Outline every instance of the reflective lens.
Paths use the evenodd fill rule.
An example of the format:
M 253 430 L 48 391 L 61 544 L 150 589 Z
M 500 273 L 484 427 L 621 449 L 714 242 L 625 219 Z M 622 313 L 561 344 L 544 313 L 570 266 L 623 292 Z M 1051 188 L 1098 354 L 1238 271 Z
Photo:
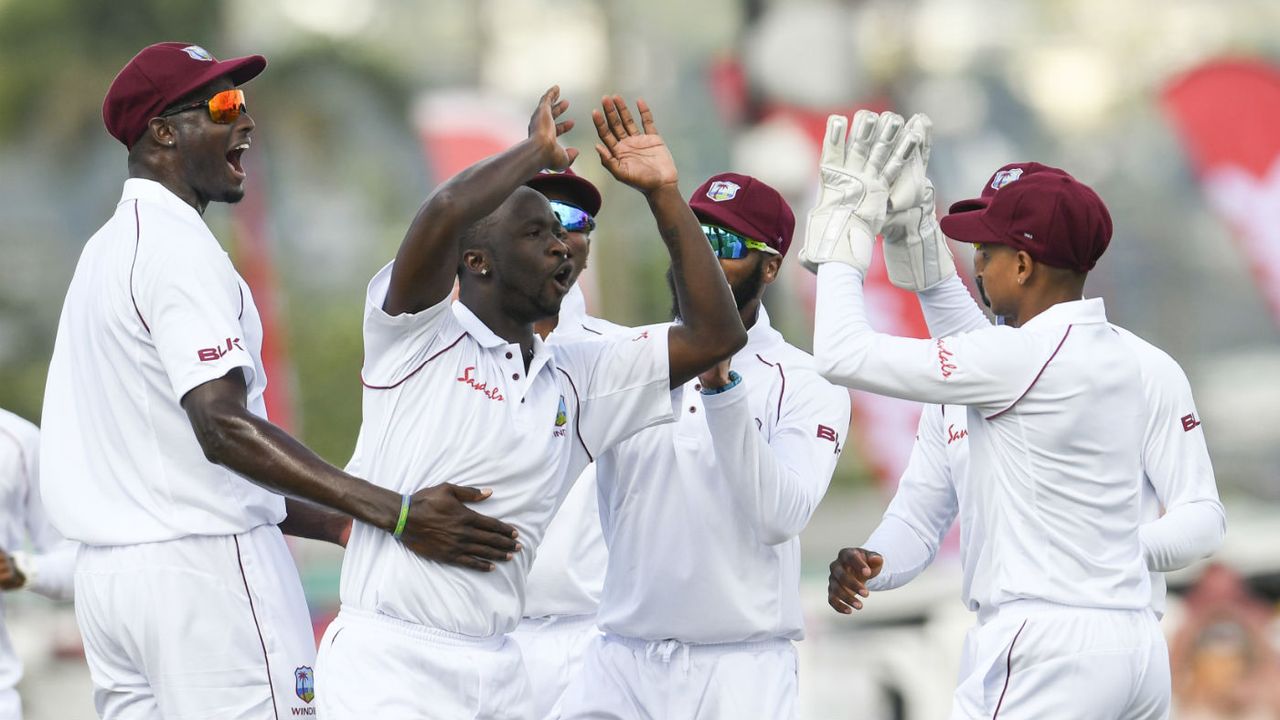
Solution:
M 159 117 L 165 117 L 199 108 L 207 108 L 212 121 L 219 124 L 233 124 L 243 112 L 247 112 L 243 90 L 237 89 L 232 89 L 217 93 L 209 99 L 163 112 Z
M 759 241 L 754 240 L 720 226 L 706 224 L 702 224 L 702 229 L 718 259 L 739 259 L 745 256 L 749 250 L 758 250 L 770 254 L 780 254 L 776 250 Z
M 229 124 L 235 122 L 242 112 L 247 112 L 244 94 L 241 89 L 233 89 L 218 93 L 207 102 L 211 119 L 216 123 L 223 124 Z
M 595 229 L 596 225 L 594 218 L 587 212 L 576 206 L 560 201 L 553 201 L 549 202 L 553 211 L 563 228 L 569 232 L 590 233 Z

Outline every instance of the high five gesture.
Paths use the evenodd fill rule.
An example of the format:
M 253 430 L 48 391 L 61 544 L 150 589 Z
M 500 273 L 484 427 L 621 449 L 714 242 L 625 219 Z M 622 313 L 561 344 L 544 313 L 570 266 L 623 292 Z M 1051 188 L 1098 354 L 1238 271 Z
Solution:
M 592 117 L 601 142 L 595 146 L 603 166 L 618 180 L 644 193 L 648 193 L 665 185 L 675 186 L 678 180 L 676 166 L 669 150 L 657 131 L 650 108 L 642 99 L 636 101 L 641 120 L 641 126 L 637 126 L 624 100 L 618 95 L 602 98 L 602 110 L 593 110 Z

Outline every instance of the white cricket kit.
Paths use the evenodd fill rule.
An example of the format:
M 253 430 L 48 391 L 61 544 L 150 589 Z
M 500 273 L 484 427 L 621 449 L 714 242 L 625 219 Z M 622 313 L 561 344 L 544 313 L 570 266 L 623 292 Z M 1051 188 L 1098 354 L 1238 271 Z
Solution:
M 533 359 L 526 373 L 519 345 L 499 338 L 460 302 L 445 300 L 419 313 L 390 316 L 382 311 L 392 267 L 389 263 L 370 283 L 365 312 L 364 417 L 359 441 L 361 465 L 369 481 L 404 494 L 446 482 L 494 490 L 475 510 L 516 526 L 524 550 L 486 574 L 422 559 L 381 530 L 356 522 L 345 554 L 341 584 L 342 610 L 322 640 L 320 657 L 321 713 L 330 718 L 528 717 L 528 688 L 517 647 L 503 636 L 515 628 L 523 613 L 526 577 L 548 524 L 572 483 L 594 456 L 637 431 L 673 418 L 666 327 L 638 329 L 624 336 L 548 346 L 535 337 Z M 412 644 L 384 654 L 385 635 L 417 638 Z
M 1148 417 L 1142 447 L 1143 505 L 1140 535 L 1152 586 L 1151 607 L 1159 618 L 1166 607 L 1164 572 L 1180 569 L 1214 552 L 1225 536 L 1225 513 L 1219 499 L 1212 466 L 1189 384 L 1178 363 L 1163 351 L 1121 327 L 1111 326 L 1138 356 Z M 882 522 L 864 546 L 882 553 L 886 561 L 881 573 L 868 584 L 870 590 L 888 590 L 909 582 L 930 563 L 957 513 L 965 530 L 963 602 L 972 610 L 978 611 L 967 590 L 974 583 L 974 569 L 965 548 L 986 542 L 974 510 L 958 499 L 967 480 L 969 462 L 967 416 L 962 406 L 928 406 L 922 414 L 912 458 Z M 941 337 L 991 326 L 957 277 L 918 295 L 932 334 Z
M 957 513 L 961 519 L 961 557 L 964 573 L 962 595 L 969 609 L 979 612 L 979 624 L 967 637 L 954 717 L 985 717 L 999 710 L 1001 717 L 1086 717 L 1161 717 L 1168 701 L 1167 657 L 1157 629 L 1138 612 L 1082 610 L 1059 604 L 1015 601 L 995 610 L 981 608 L 976 598 L 996 596 L 977 569 L 977 560 L 991 537 L 977 500 L 980 483 L 969 475 L 969 414 L 962 405 L 930 405 L 924 409 L 911 459 L 882 523 L 863 546 L 885 555 L 885 568 L 867 586 L 874 591 L 900 587 L 928 566 Z M 1127 332 L 1116 329 L 1139 361 L 1147 417 L 1142 453 L 1145 483 L 1142 536 L 1158 591 L 1153 588 L 1150 603 L 1162 612 L 1164 601 L 1162 567 L 1149 558 L 1181 551 L 1183 566 L 1206 553 L 1221 540 L 1222 515 L 1202 434 L 1183 431 L 1182 413 L 1195 413 L 1186 379 L 1170 357 Z M 919 296 L 933 335 L 942 336 L 991 328 L 959 279 L 955 278 Z M 1219 539 L 1193 556 L 1164 542 L 1160 547 L 1147 547 L 1148 530 L 1198 533 L 1206 524 L 1216 526 Z M 1062 677 L 1078 677 L 1091 691 L 1078 697 L 1081 685 L 1066 685 Z M 1169 509 L 1158 521 L 1158 508 L 1147 498 L 1156 498 Z M 1130 697 L 1147 697 L 1147 704 L 1125 708 Z M 1150 652 L 1134 653 L 1133 647 L 1146 647 Z
M 799 595 L 800 547 L 798 537 L 827 489 L 849 425 L 849 393 L 821 379 L 810 356 L 782 340 L 763 307 L 730 366 L 743 378 L 739 385 L 716 395 L 703 395 L 696 379 L 683 387 L 679 422 L 637 434 L 597 460 L 602 522 L 609 549 L 609 563 L 597 621 L 607 635 L 591 645 L 583 674 L 565 696 L 565 717 L 675 718 L 794 717 L 796 713 L 796 663 L 792 641 L 802 637 L 803 626 Z
M 39 492 L 39 431 L 35 425 L 8 411 L 0 410 L 0 548 L 11 555 L 26 579 L 23 588 L 56 600 L 71 600 L 76 545 L 63 539 L 47 520 Z M 5 625 L 4 605 L 0 602 L 0 720 L 21 720 L 21 703 L 15 688 L 22 675 L 23 666 L 13 647 Z
M 51 521 L 67 538 L 81 542 L 75 578 L 76 609 L 95 686 L 95 701 L 103 718 L 264 718 L 311 712 L 310 667 L 314 661 L 314 638 L 297 573 L 277 525 L 284 517 L 284 499 L 205 459 L 180 400 L 189 390 L 238 368 L 245 374 L 250 411 L 265 417 L 260 321 L 250 292 L 196 210 L 154 181 L 128 179 L 114 216 L 86 243 L 64 302 L 46 387 L 41 438 L 42 495 Z
M 560 712 L 560 700 L 570 681 L 580 670 L 587 646 L 599 633 L 594 621 L 607 564 L 607 550 L 601 529 L 595 470 L 593 463 L 585 469 L 573 485 L 547 528 L 527 580 L 524 618 L 510 637 L 518 643 L 530 681 L 535 718 L 557 718 Z M 588 315 L 581 289 L 575 284 L 563 300 L 557 326 L 547 339 L 550 345 L 622 333 L 632 333 L 631 329 Z

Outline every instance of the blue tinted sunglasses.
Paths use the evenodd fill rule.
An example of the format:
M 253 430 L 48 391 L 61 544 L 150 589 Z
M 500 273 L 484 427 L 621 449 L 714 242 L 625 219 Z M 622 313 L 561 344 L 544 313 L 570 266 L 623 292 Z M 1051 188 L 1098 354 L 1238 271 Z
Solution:
M 745 236 L 717 225 L 704 224 L 701 227 L 717 257 L 721 259 L 739 259 L 745 256 L 750 249 L 776 255 L 781 253 L 762 242 L 751 239 Z
M 568 232 L 590 233 L 595 229 L 596 223 L 592 215 L 574 205 L 556 200 L 551 200 L 550 206 L 563 228 Z

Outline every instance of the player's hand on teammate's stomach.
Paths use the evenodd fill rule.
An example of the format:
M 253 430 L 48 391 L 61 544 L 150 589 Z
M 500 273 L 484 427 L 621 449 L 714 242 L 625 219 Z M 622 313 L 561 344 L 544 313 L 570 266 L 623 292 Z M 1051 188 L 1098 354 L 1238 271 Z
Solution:
M 855 609 L 862 609 L 863 605 L 861 598 L 869 597 L 865 582 L 878 575 L 883 566 L 884 559 L 880 554 L 861 548 L 843 548 L 830 566 L 828 597 L 829 605 L 842 614 L 849 614 Z
M 482 571 L 492 571 L 495 562 L 509 561 L 521 548 L 515 528 L 498 520 L 475 512 L 466 504 L 483 501 L 492 491 L 449 484 L 443 484 L 421 490 L 412 496 L 405 528 L 400 539 L 407 548 L 420 556 L 440 562 Z

